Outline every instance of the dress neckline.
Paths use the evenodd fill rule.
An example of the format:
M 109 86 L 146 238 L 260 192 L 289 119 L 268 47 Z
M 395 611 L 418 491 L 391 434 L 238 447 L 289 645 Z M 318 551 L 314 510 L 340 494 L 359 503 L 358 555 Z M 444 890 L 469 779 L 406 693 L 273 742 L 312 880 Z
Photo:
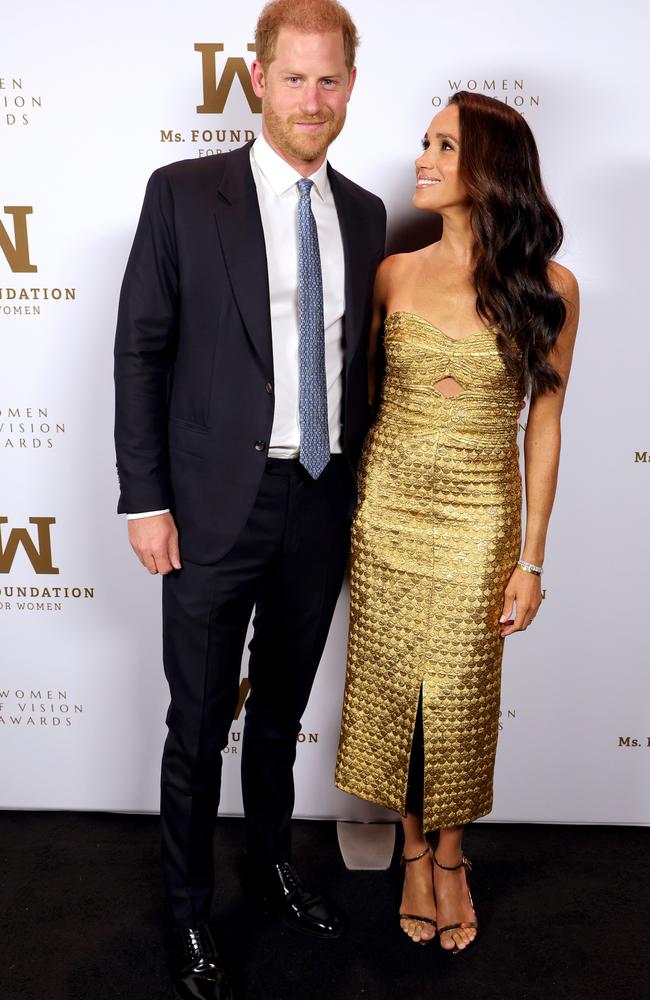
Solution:
M 400 315 L 405 315 L 414 318 L 440 334 L 447 340 L 454 343 L 460 343 L 488 333 L 494 332 L 496 325 L 490 325 L 463 337 L 457 338 L 451 336 L 431 322 L 425 318 L 418 314 L 408 310 L 393 310 L 386 315 L 384 322 L 387 322 L 389 318 Z

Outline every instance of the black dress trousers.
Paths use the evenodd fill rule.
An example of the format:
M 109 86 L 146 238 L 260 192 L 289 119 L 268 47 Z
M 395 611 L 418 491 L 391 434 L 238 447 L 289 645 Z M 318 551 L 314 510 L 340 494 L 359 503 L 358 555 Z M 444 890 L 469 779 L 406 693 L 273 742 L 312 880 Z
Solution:
M 161 776 L 161 825 L 163 870 L 172 921 L 177 926 L 195 926 L 208 920 L 214 885 L 213 838 L 220 794 L 222 751 L 227 744 L 238 699 L 242 653 L 251 612 L 255 610 L 249 665 L 250 694 L 247 701 L 242 749 L 242 783 L 249 862 L 260 869 L 290 858 L 290 822 L 294 801 L 293 767 L 302 717 L 324 647 L 344 575 L 349 545 L 349 519 L 353 488 L 352 472 L 344 456 L 334 455 L 318 480 L 313 480 L 296 460 L 268 459 L 256 501 L 242 533 L 228 553 L 214 565 L 201 565 L 183 560 L 183 568 L 163 579 L 163 646 L 165 671 L 171 694 Z

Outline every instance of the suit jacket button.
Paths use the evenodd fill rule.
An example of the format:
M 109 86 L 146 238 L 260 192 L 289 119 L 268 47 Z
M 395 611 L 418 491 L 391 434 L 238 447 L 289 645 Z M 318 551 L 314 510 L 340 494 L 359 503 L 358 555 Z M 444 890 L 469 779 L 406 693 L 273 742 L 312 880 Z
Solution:
M 255 442 L 254 446 L 256 451 L 261 452 L 265 450 L 266 448 L 266 442 L 260 440 L 260 441 Z
M 267 382 L 265 387 L 266 391 L 269 395 L 273 393 L 273 387 L 271 383 Z

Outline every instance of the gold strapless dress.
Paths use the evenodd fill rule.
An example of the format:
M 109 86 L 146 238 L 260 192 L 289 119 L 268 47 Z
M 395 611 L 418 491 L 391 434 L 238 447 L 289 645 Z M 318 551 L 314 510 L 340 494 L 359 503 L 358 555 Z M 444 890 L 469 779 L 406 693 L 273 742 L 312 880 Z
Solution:
M 488 328 L 456 341 L 419 316 L 402 310 L 387 315 L 384 332 L 386 370 L 380 408 L 363 450 L 359 480 L 359 500 L 352 531 L 351 610 L 346 689 L 335 781 L 341 789 L 405 814 L 409 764 L 420 691 L 424 738 L 424 829 L 431 830 L 467 823 L 491 811 L 499 715 L 503 644 L 499 623 L 505 587 L 520 554 L 521 490 L 517 436 L 521 397 L 515 379 L 507 372 L 497 347 L 494 328 Z M 461 394 L 446 399 L 432 385 L 448 375 L 464 388 Z

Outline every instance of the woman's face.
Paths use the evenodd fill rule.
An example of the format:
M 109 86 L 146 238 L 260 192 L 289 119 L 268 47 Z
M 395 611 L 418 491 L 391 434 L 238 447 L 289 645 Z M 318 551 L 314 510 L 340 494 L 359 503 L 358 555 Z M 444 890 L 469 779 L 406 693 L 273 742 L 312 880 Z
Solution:
M 468 206 L 469 200 L 466 189 L 459 175 L 459 141 L 460 135 L 458 106 L 452 103 L 440 111 L 432 120 L 423 141 L 424 151 L 415 162 L 416 172 L 416 185 L 413 201 L 414 206 L 421 209 L 437 212 L 459 206 Z

